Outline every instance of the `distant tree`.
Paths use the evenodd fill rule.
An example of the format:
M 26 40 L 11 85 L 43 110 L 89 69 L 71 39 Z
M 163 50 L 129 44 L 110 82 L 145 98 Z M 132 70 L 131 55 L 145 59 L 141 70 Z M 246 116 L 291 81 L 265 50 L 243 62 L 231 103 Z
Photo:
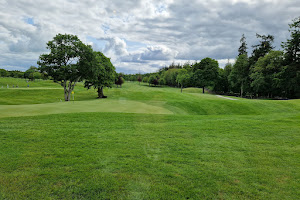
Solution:
M 253 67 L 250 76 L 252 80 L 251 86 L 252 86 L 254 91 L 260 96 L 263 95 L 263 96 L 274 97 L 275 95 L 280 96 L 282 95 L 281 77 L 283 58 L 283 52 L 279 51 L 271 51 L 263 57 L 259 58 L 259 59 Z
M 137 79 L 139 83 L 139 85 L 142 80 L 142 76 L 140 75 L 138 75 L 138 79 Z
M 0 77 L 5 77 L 9 74 L 8 73 L 5 69 L 0 69 Z
M 47 43 L 47 48 L 51 52 L 47 54 L 42 54 L 37 62 L 40 67 L 40 71 L 52 77 L 55 82 L 59 82 L 64 89 L 64 93 L 65 101 L 69 101 L 71 93 L 74 88 L 76 83 L 80 80 L 84 78 L 88 71 L 92 69 L 91 66 L 90 61 L 93 60 L 93 51 L 90 46 L 88 46 L 82 43 L 77 36 L 73 35 L 64 34 L 58 34 L 52 40 Z
M 159 85 L 161 85 L 161 86 L 166 84 L 166 82 L 164 78 L 163 77 L 159 79 Z
M 123 82 L 124 84 L 123 74 L 121 73 L 119 73 L 116 79 L 115 83 L 117 86 L 118 88 L 118 86 L 122 87 Z
M 183 63 L 185 64 L 181 67 L 187 70 L 188 72 L 192 70 L 192 66 L 189 61 L 185 63 Z
M 149 77 L 145 76 L 142 81 L 145 83 L 148 83 L 148 78 Z
M 285 54 L 284 55 L 285 59 L 284 62 L 285 68 L 284 66 L 282 75 L 284 79 L 283 85 L 284 85 L 286 92 L 288 97 L 293 98 L 300 97 L 300 17 L 299 17 L 295 19 L 294 19 L 292 24 L 289 24 L 290 29 L 288 30 L 291 34 L 290 39 L 287 40 L 282 46 L 284 49 Z
M 108 96 L 104 96 L 103 92 L 103 88 L 106 87 L 112 87 L 115 81 L 115 77 L 116 71 L 115 73 L 115 68 L 112 64 L 109 58 L 106 57 L 103 53 L 99 52 L 94 52 L 95 58 L 93 61 L 93 70 L 85 80 L 84 86 L 89 89 L 93 86 L 96 90 L 97 88 L 98 98 L 105 98 Z
M 247 55 L 243 54 L 239 56 L 238 56 L 235 63 L 229 76 L 229 80 L 233 88 L 234 87 L 239 87 L 240 89 L 240 95 L 242 98 L 244 91 L 244 90 L 247 85 L 249 86 L 249 64 Z
M 225 78 L 224 83 L 225 91 L 223 92 L 230 92 L 231 88 L 229 80 L 229 77 L 233 67 L 234 66 L 230 63 L 228 63 L 224 68 L 223 74 Z
M 179 69 L 175 68 L 170 68 L 172 69 L 169 69 L 163 73 L 163 77 L 165 80 L 167 85 L 170 86 L 176 86 L 177 84 L 176 79 L 178 72 Z
M 42 74 L 39 72 L 34 72 L 33 75 L 33 80 L 40 79 L 42 78 Z
M 245 35 L 243 34 L 241 39 L 240 40 L 241 45 L 238 50 L 239 54 L 237 55 L 242 55 L 243 54 L 247 55 L 247 47 Z
M 219 71 L 217 80 L 215 85 L 213 89 L 215 92 L 222 93 L 227 93 L 229 91 L 229 87 L 228 78 L 226 75 L 227 71 L 226 73 L 225 69 L 219 68 Z
M 183 87 L 185 87 L 188 83 L 191 77 L 190 76 L 188 73 L 188 71 L 184 68 L 182 69 L 180 69 L 176 78 L 177 83 L 180 85 L 181 89 L 181 94 L 182 92 Z
M 266 35 L 262 35 L 256 34 L 256 37 L 261 39 L 259 43 L 259 44 L 251 46 L 254 48 L 251 57 L 250 56 L 249 61 L 250 65 L 254 65 L 258 60 L 261 57 L 263 57 L 274 48 L 272 45 L 272 44 L 274 40 L 274 36 L 270 35 L 264 36 Z
M 290 64 L 299 64 L 300 67 L 300 17 L 299 17 L 295 19 L 294 19 L 292 24 L 289 24 L 290 29 L 289 30 L 290 34 L 291 32 L 291 38 L 286 41 L 288 42 L 284 42 L 282 45 L 285 51 L 285 63 Z
M 154 86 L 158 85 L 159 82 L 157 76 L 153 75 L 151 75 L 148 80 L 149 85 L 153 84 Z
M 34 77 L 34 73 L 39 71 L 37 67 L 33 66 L 29 66 L 31 67 L 29 69 L 25 71 L 24 76 L 24 78 L 30 79 L 32 82 L 35 78 Z
M 194 86 L 203 88 L 203 94 L 204 92 L 204 88 L 207 86 L 214 86 L 217 80 L 218 76 L 219 67 L 218 66 L 218 62 L 215 60 L 207 57 L 207 58 L 202 59 L 201 62 L 197 63 L 194 64 L 192 68 L 194 73 L 193 76 L 193 78 Z

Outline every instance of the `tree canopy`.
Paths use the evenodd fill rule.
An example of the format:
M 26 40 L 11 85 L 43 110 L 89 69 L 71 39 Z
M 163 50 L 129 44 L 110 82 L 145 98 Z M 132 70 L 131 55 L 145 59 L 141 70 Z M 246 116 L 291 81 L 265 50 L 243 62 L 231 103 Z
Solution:
M 41 55 L 38 61 L 39 69 L 47 75 L 52 77 L 54 81 L 59 82 L 64 87 L 64 91 L 65 101 L 70 101 L 70 95 L 74 88 L 76 83 L 81 80 L 85 80 L 85 85 L 88 89 L 92 86 L 99 89 L 98 92 L 99 97 L 104 96 L 99 93 L 99 91 L 101 92 L 103 87 L 110 87 L 113 82 L 114 78 L 115 69 L 110 62 L 110 60 L 104 56 L 101 52 L 94 52 L 91 46 L 83 44 L 76 35 L 62 34 L 58 34 L 52 40 L 47 43 L 47 49 L 49 49 L 50 53 Z
M 202 87 L 203 89 L 203 94 L 204 92 L 204 87 L 209 86 L 213 86 L 218 77 L 218 62 L 215 60 L 207 57 L 207 58 L 202 59 L 199 63 L 195 63 L 192 68 L 194 73 L 194 84 L 199 87 Z
M 84 86 L 89 89 L 93 87 L 97 90 L 98 94 L 98 98 L 106 98 L 103 93 L 103 88 L 106 87 L 112 87 L 115 81 L 115 77 L 116 71 L 115 73 L 115 68 L 110 61 L 110 59 L 106 57 L 103 53 L 99 52 L 93 52 L 94 56 L 93 60 L 90 62 L 92 63 L 90 67 L 93 69 L 88 71 L 91 73 L 86 77 L 85 81 Z

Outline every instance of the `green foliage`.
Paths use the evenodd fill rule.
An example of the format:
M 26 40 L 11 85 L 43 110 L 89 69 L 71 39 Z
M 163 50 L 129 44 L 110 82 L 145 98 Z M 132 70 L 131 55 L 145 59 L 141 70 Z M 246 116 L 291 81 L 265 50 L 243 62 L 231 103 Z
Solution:
M 115 83 L 118 87 L 118 84 L 121 88 L 122 86 L 122 85 L 124 82 L 123 74 L 121 73 L 119 73 L 116 78 Z
M 232 87 L 233 88 L 240 88 L 240 94 L 242 97 L 245 88 L 248 86 L 249 82 L 249 64 L 247 55 L 243 54 L 239 56 L 238 56 L 236 61 L 229 76 L 229 80 Z
M 194 64 L 192 69 L 194 73 L 193 77 L 194 85 L 194 86 L 203 88 L 203 94 L 204 92 L 204 87 L 209 86 L 214 86 L 218 77 L 218 69 L 219 71 L 218 63 L 216 60 L 209 58 L 204 58 L 198 63 L 196 63 Z
M 300 17 L 294 19 L 292 24 L 289 24 L 290 29 L 289 30 L 290 34 L 291 32 L 290 39 L 288 39 L 286 43 L 285 41 L 282 46 L 285 50 L 285 60 L 286 64 L 296 64 L 300 65 Z
M 160 78 L 159 81 L 159 85 L 166 85 L 166 82 L 164 78 Z
M 29 66 L 31 67 L 29 69 L 25 71 L 24 76 L 24 78 L 30 79 L 32 82 L 35 78 L 34 77 L 34 73 L 38 72 L 39 71 L 37 67 L 33 66 Z
M 251 86 L 253 87 L 254 91 L 260 95 L 265 96 L 271 97 L 276 96 L 282 96 L 282 90 L 281 85 L 282 81 L 280 78 L 282 70 L 283 56 L 283 52 L 279 51 L 271 51 L 271 52 L 260 58 L 259 59 L 256 63 L 251 70 L 252 72 L 250 76 L 252 80 Z
M 115 82 L 115 74 L 116 76 L 115 68 L 110 61 L 110 59 L 106 57 L 103 53 L 99 52 L 93 52 L 94 56 L 93 61 L 89 61 L 93 64 L 91 64 L 92 70 L 90 67 L 89 71 L 92 72 L 86 76 L 84 84 L 86 88 L 91 89 L 89 88 L 93 87 L 98 90 L 98 98 L 102 98 L 104 97 L 103 90 L 104 87 L 112 87 L 112 86 Z
M 155 75 L 151 75 L 148 80 L 149 85 L 152 84 L 155 86 L 158 85 L 159 81 L 158 82 L 159 78 Z
M 45 72 L 47 75 L 52 77 L 54 81 L 58 81 L 64 87 L 65 101 L 70 101 L 70 95 L 74 88 L 76 83 L 87 75 L 91 74 L 90 69 L 91 69 L 91 65 L 90 61 L 94 60 L 93 56 L 93 52 L 90 46 L 87 46 L 80 41 L 78 37 L 74 35 L 63 34 L 57 34 L 53 39 L 47 43 L 47 48 L 51 52 L 48 54 L 42 54 L 37 62 L 40 67 L 41 72 Z
M 7 72 L 5 69 L 0 69 L 0 77 L 6 77 L 8 73 Z
M 188 85 L 186 84 L 188 84 L 191 77 L 190 76 L 188 73 L 188 71 L 184 68 L 182 69 L 180 69 L 176 78 L 176 82 L 180 85 L 181 89 L 181 93 L 182 92 L 182 88 L 186 86 Z
M 241 39 L 240 40 L 241 45 L 238 50 L 238 54 L 239 52 L 238 56 L 239 56 L 243 54 L 247 55 L 247 47 L 245 35 L 243 34 Z
M 179 69 L 177 68 L 169 68 L 168 70 L 163 73 L 163 78 L 165 79 L 166 83 L 166 85 L 171 86 L 175 86 L 177 85 L 176 80 L 176 79 L 178 72 Z
M 261 57 L 263 57 L 274 48 L 272 45 L 272 44 L 274 40 L 274 36 L 270 35 L 264 35 L 256 34 L 256 37 L 261 39 L 259 43 L 259 44 L 251 46 L 253 47 L 253 51 L 251 57 L 249 59 L 250 65 L 254 65 L 258 60 Z
M 149 77 L 145 76 L 142 81 L 145 83 L 148 83 L 148 78 Z
M 290 39 L 287 40 L 287 42 L 283 43 L 282 47 L 285 49 L 285 56 L 284 54 L 285 59 L 284 62 L 285 66 L 283 70 L 282 76 L 284 80 L 282 84 L 286 91 L 286 95 L 291 98 L 300 97 L 300 43 L 300 17 L 294 19 L 292 24 L 289 25 L 291 34 Z

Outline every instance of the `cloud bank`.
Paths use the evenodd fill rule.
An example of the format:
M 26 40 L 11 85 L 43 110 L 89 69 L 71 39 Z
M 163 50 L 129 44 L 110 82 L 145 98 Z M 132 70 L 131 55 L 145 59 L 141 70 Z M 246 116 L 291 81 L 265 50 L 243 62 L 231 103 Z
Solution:
M 166 65 L 176 62 L 182 63 L 188 61 L 200 60 L 206 57 L 218 59 L 220 66 L 224 66 L 228 59 L 232 60 L 236 57 L 241 35 L 245 34 L 249 50 L 251 53 L 251 46 L 258 42 L 255 36 L 256 33 L 263 34 L 270 34 L 275 36 L 274 46 L 279 50 L 282 41 L 286 41 L 289 36 L 288 25 L 295 18 L 299 16 L 300 10 L 300 5 L 297 1 L 289 0 L 284 1 L 274 0 L 193 0 L 189 1 L 177 0 L 141 0 L 123 1 L 119 0 L 107 1 L 86 0 L 80 1 L 68 0 L 64 1 L 54 0 L 45 2 L 40 0 L 31 1 L 27 0 L 1 0 L 0 5 L 0 68 L 12 70 L 26 70 L 32 65 L 36 65 L 39 55 L 46 52 L 46 43 L 59 33 L 76 34 L 84 42 L 92 45 L 95 50 L 102 51 L 106 56 L 110 57 L 112 62 L 119 72 L 131 73 L 144 72 L 153 72 Z

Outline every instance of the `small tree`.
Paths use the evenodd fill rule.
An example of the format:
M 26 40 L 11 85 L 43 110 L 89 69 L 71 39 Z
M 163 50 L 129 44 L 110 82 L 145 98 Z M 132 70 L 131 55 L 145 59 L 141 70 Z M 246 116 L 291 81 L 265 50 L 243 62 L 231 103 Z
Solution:
M 0 69 L 0 77 L 5 77 L 9 74 L 8 73 L 5 69 Z
M 184 69 L 180 69 L 178 74 L 176 78 L 177 83 L 180 85 L 181 89 L 181 94 L 182 92 L 183 87 L 187 85 L 189 81 L 190 77 L 190 76 L 187 71 L 187 70 L 183 68 Z
M 140 85 L 141 80 L 142 82 L 142 77 L 139 75 L 138 74 L 138 79 L 137 79 Z
M 149 87 L 151 83 L 152 84 L 155 86 L 158 85 L 159 82 L 157 77 L 155 75 L 151 75 L 148 80 L 149 83 Z
M 123 75 L 121 72 L 117 77 L 115 83 L 117 86 L 117 88 L 119 84 L 121 88 L 123 83 L 124 83 Z
M 39 72 L 34 72 L 33 75 L 33 80 L 40 79 L 42 78 L 42 74 Z
M 29 69 L 24 72 L 24 78 L 30 79 L 32 82 L 35 78 L 34 77 L 34 73 L 38 72 L 38 68 L 33 66 L 32 65 Z
M 144 77 L 142 81 L 145 83 L 148 83 L 148 77 Z
M 161 86 L 166 84 L 166 82 L 164 78 L 160 78 L 159 81 L 159 85 L 161 85 Z

